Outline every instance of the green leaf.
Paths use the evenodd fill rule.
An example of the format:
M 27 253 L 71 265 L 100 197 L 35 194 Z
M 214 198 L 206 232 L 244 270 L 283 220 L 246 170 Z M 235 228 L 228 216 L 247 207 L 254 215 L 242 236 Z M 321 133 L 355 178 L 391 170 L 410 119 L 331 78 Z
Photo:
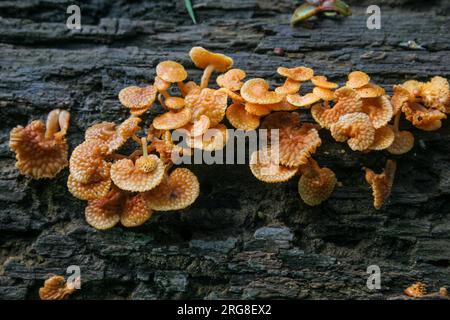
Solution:
M 192 5 L 191 0 L 184 0 L 185 4 L 187 10 L 189 15 L 194 23 L 194 24 L 198 24 L 197 23 L 194 12 Z

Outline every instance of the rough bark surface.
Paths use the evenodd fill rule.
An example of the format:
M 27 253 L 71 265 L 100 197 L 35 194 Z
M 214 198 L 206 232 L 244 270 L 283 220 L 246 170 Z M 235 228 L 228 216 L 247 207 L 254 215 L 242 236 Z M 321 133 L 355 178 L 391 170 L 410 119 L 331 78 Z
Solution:
M 155 214 L 144 226 L 134 229 L 118 227 L 106 232 L 96 231 L 84 222 L 84 202 L 74 199 L 66 189 L 67 170 L 51 181 L 34 181 L 19 175 L 15 167 L 14 155 L 8 148 L 9 132 L 13 127 L 44 116 L 55 107 L 68 109 L 73 114 L 69 136 L 71 150 L 79 143 L 86 128 L 97 121 L 119 121 L 127 118 L 127 111 L 120 106 L 117 95 L 123 86 L 153 82 L 155 64 L 164 59 L 178 60 L 185 65 L 193 79 L 198 80 L 200 75 L 189 60 L 187 53 L 192 46 L 199 45 L 228 54 L 234 58 L 236 66 L 247 71 L 249 76 L 270 78 L 273 84 L 282 82 L 275 72 L 277 66 L 307 65 L 341 83 L 351 69 L 363 69 L 390 92 L 392 84 L 411 78 L 425 79 L 436 74 L 450 78 L 450 30 L 448 1 L 378 1 L 382 9 L 382 30 L 367 30 L 365 8 L 374 1 L 354 1 L 354 16 L 344 19 L 328 19 L 317 23 L 314 29 L 291 28 L 288 20 L 298 1 L 242 0 L 193 0 L 199 24 L 192 24 L 181 1 L 78 1 L 82 11 L 82 31 L 71 31 L 66 28 L 66 8 L 73 0 L 0 1 L 0 299 L 37 299 L 39 288 L 48 274 L 64 274 L 69 265 L 80 265 L 82 273 L 82 289 L 73 295 L 72 299 L 247 298 L 351 298 L 388 299 L 399 295 L 407 285 L 418 280 L 427 283 L 431 291 L 450 284 L 450 136 L 448 123 L 439 131 L 428 133 L 415 130 L 416 146 L 410 153 L 396 158 L 382 152 L 371 154 L 352 153 L 345 145 L 333 142 L 327 132 L 321 132 L 323 143 L 315 159 L 335 171 L 342 184 L 327 202 L 317 207 L 308 207 L 299 199 L 296 180 L 284 184 L 270 185 L 259 182 L 251 174 L 247 165 L 194 165 L 189 167 L 200 177 L 201 196 L 192 207 L 181 212 Z M 363 177 L 362 166 L 381 169 L 389 157 L 399 162 L 392 198 L 379 212 L 373 209 L 371 192 Z M 367 267 L 374 264 L 382 269 L 382 290 L 367 290 Z M 404 45 L 411 39 L 421 45 L 424 50 L 413 50 Z M 273 54 L 276 46 L 285 49 L 284 57 Z M 302 117 L 311 120 L 306 112 Z

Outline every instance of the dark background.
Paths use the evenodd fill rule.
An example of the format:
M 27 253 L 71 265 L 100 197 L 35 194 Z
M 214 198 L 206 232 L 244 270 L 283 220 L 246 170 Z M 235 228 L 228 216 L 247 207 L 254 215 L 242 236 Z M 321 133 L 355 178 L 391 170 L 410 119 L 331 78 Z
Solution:
M 333 142 L 327 131 L 320 131 L 323 142 L 315 158 L 333 170 L 342 184 L 327 202 L 317 207 L 308 207 L 299 199 L 296 179 L 284 184 L 271 185 L 256 181 L 246 165 L 190 166 L 200 178 L 201 196 L 191 208 L 182 212 L 158 213 L 142 227 L 131 229 L 120 227 L 104 232 L 94 230 L 84 222 L 84 202 L 73 198 L 66 189 L 67 169 L 51 181 L 34 181 L 19 175 L 14 166 L 14 155 L 8 148 L 9 132 L 14 126 L 44 117 L 53 107 L 71 110 L 72 120 L 68 137 L 71 149 L 82 141 L 84 130 L 94 123 L 106 120 L 120 122 L 128 116 L 117 100 L 119 90 L 128 85 L 153 83 L 156 63 L 166 59 L 177 60 L 185 65 L 191 78 L 198 81 L 202 71 L 195 69 L 187 56 L 190 48 L 198 45 L 233 56 L 236 67 L 246 70 L 249 77 L 266 77 L 274 85 L 283 82 L 275 73 L 278 66 L 306 65 L 342 84 L 350 70 L 363 69 L 390 93 L 393 84 L 412 78 L 423 80 L 435 75 L 450 77 L 449 1 L 352 1 L 354 14 L 351 18 L 321 21 L 313 30 L 289 27 L 289 18 L 299 1 L 241 0 L 192 0 L 199 24 L 193 26 L 182 1 L 0 1 L 0 299 L 38 298 L 38 290 L 49 273 L 64 274 L 68 265 L 81 265 L 83 287 L 70 299 L 249 298 L 387 299 L 400 295 L 405 287 L 418 280 L 424 281 L 432 292 L 450 284 L 450 137 L 448 124 L 437 132 L 422 132 L 413 129 L 416 139 L 415 149 L 399 158 L 383 152 L 364 154 L 350 151 L 346 145 Z M 380 211 L 373 210 L 371 192 L 364 180 L 362 165 L 380 170 L 388 158 L 398 159 L 398 170 L 391 200 Z M 365 8 L 370 4 L 379 4 L 382 10 L 382 30 L 367 30 Z M 380 265 L 382 273 L 382 290 L 371 291 L 366 288 L 366 267 L 372 264 Z M 82 31 L 70 31 L 65 27 L 67 5 L 80 4 Z M 410 39 L 421 45 L 424 50 L 413 50 L 404 45 Z M 146 124 L 161 110 L 154 108 L 146 120 Z M 276 47 L 284 48 L 284 57 L 273 54 Z M 312 120 L 305 111 L 302 119 Z

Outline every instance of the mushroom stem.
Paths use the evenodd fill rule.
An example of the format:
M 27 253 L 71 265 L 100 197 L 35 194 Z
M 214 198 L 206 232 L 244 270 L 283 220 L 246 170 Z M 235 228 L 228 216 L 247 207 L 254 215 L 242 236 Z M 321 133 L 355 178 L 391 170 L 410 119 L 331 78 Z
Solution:
M 201 80 L 200 88 L 203 89 L 207 87 L 209 83 L 209 80 L 211 76 L 215 69 L 213 65 L 208 65 L 204 70 Z
M 181 94 L 184 96 L 186 96 L 187 92 L 187 89 L 184 83 L 185 82 L 179 81 L 181 82 L 177 82 L 177 85 L 179 89 Z
M 45 138 L 48 139 L 52 139 L 54 136 L 57 131 L 58 133 L 59 127 L 59 118 L 60 110 L 58 109 L 54 109 L 48 114 L 46 124 Z
M 60 126 L 60 130 L 59 134 L 62 136 L 65 136 L 68 130 L 70 119 L 70 114 L 69 112 L 65 110 L 61 110 L 58 118 L 59 128 Z
M 133 134 L 132 137 L 133 140 L 140 145 L 142 144 L 141 139 L 142 138 L 140 138 L 135 134 Z
M 144 157 L 148 156 L 147 143 L 147 141 L 145 137 L 142 137 L 141 140 L 142 149 L 143 155 Z
M 398 112 L 395 116 L 394 121 L 394 130 L 397 134 L 399 130 L 399 124 L 401 113 L 402 112 Z
M 165 100 L 166 99 L 171 97 L 169 93 L 168 94 L 167 90 L 161 90 L 160 93 L 160 95 L 164 96 Z M 162 101 L 160 100 L 159 100 L 160 102 Z

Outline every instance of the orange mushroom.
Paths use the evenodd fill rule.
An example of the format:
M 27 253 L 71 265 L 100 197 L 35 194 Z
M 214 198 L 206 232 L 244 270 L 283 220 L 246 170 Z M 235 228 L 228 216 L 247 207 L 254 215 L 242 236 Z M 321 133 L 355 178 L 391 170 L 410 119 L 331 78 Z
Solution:
M 109 141 L 108 146 L 108 153 L 110 154 L 115 151 L 119 149 L 123 144 L 125 144 L 128 139 L 132 137 L 141 129 L 139 125 L 142 120 L 139 118 L 132 116 L 124 121 L 117 127 L 116 131 Z
M 125 196 L 121 191 L 117 190 L 113 190 L 103 197 L 89 202 L 85 209 L 85 219 L 88 224 L 96 229 L 101 230 L 106 230 L 111 228 L 115 226 L 120 220 L 120 214 L 122 209 L 123 203 L 123 199 Z
M 301 86 L 301 82 L 293 80 L 289 78 L 287 78 L 282 86 L 275 88 L 275 92 L 282 95 L 295 94 L 298 92 L 299 92 Z
M 320 97 L 313 93 L 307 93 L 306 95 L 302 96 L 298 94 L 290 94 L 286 96 L 287 101 L 291 104 L 297 107 L 308 107 L 317 102 L 321 99 Z
M 448 80 L 442 77 L 436 76 L 429 81 L 423 84 L 420 89 L 420 95 L 425 106 L 429 108 L 433 108 L 445 113 L 450 113 L 450 86 Z
M 67 186 L 70 193 L 77 198 L 83 200 L 88 200 L 88 201 L 101 198 L 107 195 L 110 190 L 111 186 L 111 180 L 109 176 L 102 179 L 98 179 L 91 182 L 83 183 L 76 180 L 73 175 L 69 175 L 67 183 Z
M 384 89 L 381 87 L 371 83 L 370 83 L 354 90 L 359 94 L 361 98 L 375 98 L 380 97 L 386 94 Z
M 142 114 L 152 105 L 156 98 L 157 93 L 157 89 L 153 86 L 148 86 L 142 87 L 134 86 L 126 87 L 119 92 L 119 99 L 122 104 L 123 105 L 131 110 L 131 112 L 138 113 Z
M 271 113 L 272 111 L 271 105 L 258 104 L 247 102 L 245 102 L 244 107 L 246 112 L 247 112 L 252 115 L 259 117 L 265 116 Z
M 127 197 L 123 206 L 120 216 L 120 221 L 123 226 L 128 227 L 136 227 L 141 225 L 151 218 L 153 212 L 150 208 L 146 198 L 144 194 L 142 193 L 136 195 Z
M 346 84 L 347 87 L 354 89 L 362 88 L 370 83 L 370 76 L 365 73 L 361 71 L 352 71 L 348 76 L 348 80 Z
M 331 133 L 334 139 L 339 142 L 347 142 L 350 148 L 355 151 L 356 150 L 363 151 L 369 148 L 375 140 L 375 129 L 372 124 L 370 118 L 364 113 L 357 112 L 346 114 L 340 117 L 338 121 L 331 126 Z
M 315 76 L 311 78 L 311 81 L 316 87 L 324 89 L 328 89 L 328 90 L 337 88 L 338 86 L 338 84 L 333 82 L 328 81 L 327 77 L 323 76 Z
M 232 91 L 227 88 L 221 88 L 216 91 L 221 92 L 222 92 L 226 94 L 234 103 L 242 103 L 246 101 L 237 93 Z
M 240 90 L 243 84 L 242 80 L 246 77 L 246 72 L 240 69 L 232 69 L 230 70 L 229 70 L 224 74 L 218 76 L 216 80 L 217 83 L 220 87 L 228 89 L 232 91 L 236 91 Z
M 105 179 L 109 177 L 110 164 L 104 160 L 107 156 L 108 148 L 105 144 L 99 143 L 98 140 L 88 140 L 77 146 L 72 153 L 69 163 L 70 175 L 74 181 L 86 184 L 92 182 L 97 182 Z
M 181 64 L 174 61 L 168 60 L 166 61 L 160 62 L 156 67 L 156 73 L 159 78 L 167 82 L 174 83 L 176 83 L 184 81 L 187 77 L 187 73 L 185 69 Z
M 270 148 L 266 148 L 266 149 L 254 151 L 251 156 L 250 161 L 250 167 L 251 171 L 256 178 L 261 181 L 268 183 L 278 183 L 285 182 L 289 180 L 296 175 L 297 171 L 297 167 L 291 168 L 287 167 L 279 164 L 279 161 L 273 156 Z
M 316 96 L 325 101 L 332 101 L 334 98 L 334 93 L 332 90 L 320 87 L 315 87 L 312 93 Z
M 185 102 L 183 98 L 179 97 L 169 97 L 165 99 L 164 103 L 167 108 L 173 110 L 178 110 L 184 107 L 185 107 Z
M 260 78 L 255 78 L 249 80 L 245 82 L 240 91 L 241 95 L 246 101 L 251 103 L 264 105 L 278 103 L 282 101 L 284 96 L 274 91 L 269 91 L 269 84 L 264 79 Z
M 222 54 L 216 53 L 211 52 L 201 47 L 193 47 L 190 51 L 189 55 L 194 64 L 199 68 L 204 70 L 201 80 L 200 88 L 202 89 L 207 88 L 211 74 L 215 71 L 224 72 L 231 68 L 233 64 L 233 59 L 229 57 Z
M 414 144 L 414 137 L 412 133 L 408 131 L 399 131 L 399 122 L 401 114 L 402 113 L 398 113 L 395 117 L 394 121 L 394 125 L 392 127 L 395 135 L 394 140 L 391 145 L 387 149 L 387 151 L 392 154 L 398 155 L 403 154 L 409 152 L 413 148 Z
M 240 129 L 246 131 L 250 130 L 254 130 L 258 128 L 260 124 L 260 117 L 247 112 L 244 105 L 235 103 L 227 108 L 226 112 L 226 116 L 231 125 L 237 129 Z
M 90 127 L 86 129 L 85 135 L 85 139 L 86 141 L 97 140 L 97 141 L 106 143 L 111 139 L 115 132 L 115 124 L 111 122 L 100 122 L 102 123 L 95 124 Z
M 11 149 L 16 155 L 16 166 L 19 170 L 21 174 L 30 176 L 35 179 L 48 178 L 53 178 L 63 169 L 68 165 L 68 146 L 65 137 L 68 128 L 70 116 L 67 111 L 63 111 L 56 109 L 49 113 L 46 124 L 39 120 L 33 121 L 25 127 L 21 126 L 17 126 L 11 130 L 9 145 Z
M 395 133 L 393 129 L 389 126 L 385 126 L 376 129 L 375 132 L 374 140 L 372 144 L 369 148 L 371 150 L 383 150 L 389 148 L 393 143 L 395 139 Z
M 302 175 L 301 176 L 298 185 L 298 191 L 300 196 L 305 203 L 310 206 L 314 206 L 318 205 L 330 197 L 330 196 L 334 190 L 337 180 L 333 171 L 328 168 L 320 168 L 316 161 L 314 159 L 310 158 L 306 164 L 301 166 L 299 170 Z
M 192 110 L 192 117 L 191 121 L 194 122 L 198 120 L 203 114 L 209 118 L 211 126 L 215 126 L 221 122 L 225 116 L 227 105 L 227 95 L 225 92 L 218 90 L 214 90 L 209 88 L 205 88 L 199 92 L 195 91 L 187 95 L 185 98 L 186 107 Z
M 447 117 L 444 113 L 436 109 L 429 109 L 418 103 L 413 102 L 404 104 L 402 110 L 404 112 L 406 119 L 412 123 L 416 127 L 422 130 L 427 131 L 433 131 L 438 129 L 443 125 L 441 120 Z
M 427 294 L 426 286 L 424 283 L 420 282 L 416 282 L 404 290 L 404 294 L 411 297 L 417 298 L 422 297 Z
M 362 99 L 362 112 L 366 113 L 370 118 L 375 129 L 377 129 L 387 125 L 390 120 L 392 119 L 394 110 L 392 105 L 387 96 L 383 96 L 375 98 L 370 98 Z
M 280 111 L 281 112 L 276 112 L 269 115 L 269 116 L 265 117 L 261 125 L 261 129 L 279 129 L 285 127 L 289 127 L 298 125 L 300 120 L 300 116 L 298 113 L 294 112 Z
M 178 168 L 173 170 L 170 175 L 166 175 L 161 184 L 152 190 L 145 193 L 145 197 L 151 209 L 159 211 L 165 211 L 180 210 L 188 207 L 196 200 L 200 192 L 200 186 L 197 177 L 189 169 L 183 168 Z
M 188 108 L 184 108 L 179 111 L 170 111 L 158 116 L 154 119 L 152 124 L 155 129 L 164 130 L 171 130 L 183 127 L 185 125 L 191 121 L 192 117 L 192 111 Z
M 283 67 L 279 67 L 277 70 L 278 74 L 291 79 L 295 81 L 302 82 L 310 80 L 314 75 L 314 73 L 313 69 L 305 67 L 300 66 L 300 67 L 289 68 Z
M 60 300 L 67 299 L 69 295 L 71 295 L 76 289 L 69 286 L 66 282 L 63 276 L 56 275 L 51 277 L 44 282 L 44 286 L 39 289 L 39 296 L 41 300 Z
M 365 176 L 366 180 L 371 186 L 373 192 L 374 202 L 374 206 L 376 210 L 380 209 L 383 204 L 390 195 L 395 175 L 396 167 L 396 162 L 392 160 L 387 160 L 385 168 L 383 172 L 379 174 L 375 174 L 372 170 L 368 168 L 364 168 L 366 172 Z
M 187 144 L 190 148 L 195 148 L 203 150 L 208 151 L 222 150 L 228 142 L 229 135 L 226 126 L 222 124 L 217 125 L 209 128 L 206 133 L 200 136 L 192 136 L 186 140 Z

